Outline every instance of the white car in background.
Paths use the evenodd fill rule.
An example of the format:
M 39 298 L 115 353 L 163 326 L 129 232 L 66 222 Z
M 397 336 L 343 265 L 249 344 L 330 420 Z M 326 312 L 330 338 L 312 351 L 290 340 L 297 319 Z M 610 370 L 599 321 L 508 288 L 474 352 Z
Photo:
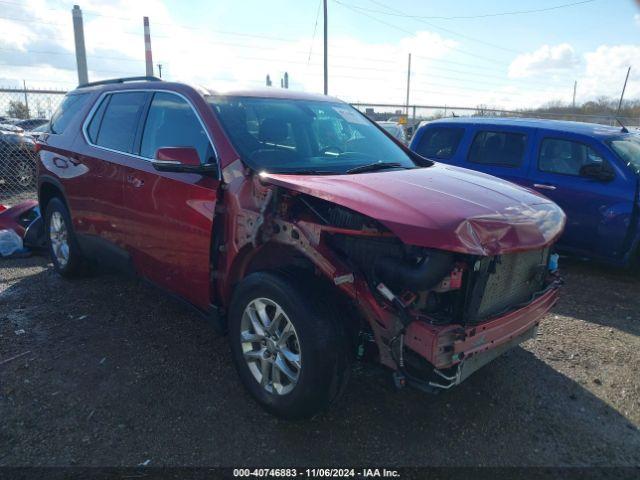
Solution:
M 404 127 L 400 124 L 396 122 L 390 121 L 378 121 L 377 124 L 389 133 L 395 138 L 400 141 L 404 144 L 407 144 L 407 139 L 405 133 Z

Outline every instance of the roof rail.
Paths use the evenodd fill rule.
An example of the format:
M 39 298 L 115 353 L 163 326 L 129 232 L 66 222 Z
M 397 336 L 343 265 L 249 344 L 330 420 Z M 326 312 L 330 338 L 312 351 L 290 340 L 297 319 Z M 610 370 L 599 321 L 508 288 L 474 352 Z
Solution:
M 77 88 L 84 88 L 93 86 L 113 84 L 118 84 L 127 82 L 140 81 L 163 81 L 159 78 L 154 76 L 136 76 L 132 77 L 127 77 L 111 79 L 104 80 L 86 83 L 78 86 Z

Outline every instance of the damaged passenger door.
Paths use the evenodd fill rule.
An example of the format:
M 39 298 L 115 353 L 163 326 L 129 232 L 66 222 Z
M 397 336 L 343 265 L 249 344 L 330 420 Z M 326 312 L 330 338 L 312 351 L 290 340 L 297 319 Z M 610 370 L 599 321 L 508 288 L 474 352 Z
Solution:
M 138 157 L 132 158 L 124 175 L 124 203 L 129 212 L 128 236 L 134 264 L 139 273 L 154 283 L 184 298 L 204 310 L 210 305 L 209 268 L 212 226 L 219 182 L 217 173 L 212 174 L 160 171 L 154 168 L 153 161 L 159 149 L 169 147 L 189 147 L 196 150 L 202 165 L 216 163 L 213 145 L 204 125 L 190 101 L 182 95 L 167 91 L 156 91 L 151 98 L 137 135 Z

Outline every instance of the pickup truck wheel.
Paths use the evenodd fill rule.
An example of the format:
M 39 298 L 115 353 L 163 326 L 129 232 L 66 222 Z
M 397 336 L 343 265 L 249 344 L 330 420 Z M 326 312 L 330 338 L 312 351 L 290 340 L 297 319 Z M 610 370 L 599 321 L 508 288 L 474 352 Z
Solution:
M 69 278 L 79 276 L 82 264 L 82 255 L 73 231 L 70 215 L 66 206 L 59 198 L 54 198 L 49 201 L 46 209 L 45 220 L 46 232 L 50 256 L 55 270 L 63 276 Z
M 331 311 L 326 298 L 322 298 L 315 282 L 282 274 L 259 272 L 250 275 L 237 286 L 229 312 L 229 331 L 233 360 L 243 383 L 255 399 L 269 412 L 283 418 L 294 419 L 310 417 L 326 408 L 343 390 L 347 380 L 348 362 L 345 333 Z

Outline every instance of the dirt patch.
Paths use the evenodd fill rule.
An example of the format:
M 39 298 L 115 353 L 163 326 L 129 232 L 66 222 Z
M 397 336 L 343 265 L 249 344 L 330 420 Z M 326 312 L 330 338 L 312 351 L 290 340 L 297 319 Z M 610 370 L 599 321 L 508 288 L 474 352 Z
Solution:
M 455 390 L 433 397 L 409 389 L 395 393 L 387 388 L 387 371 L 370 365 L 357 365 L 344 398 L 329 412 L 309 421 L 292 423 L 277 420 L 261 410 L 244 391 L 231 364 L 227 342 L 191 311 L 137 280 L 105 274 L 76 281 L 62 280 L 42 258 L 0 261 L 0 362 L 21 355 L 0 365 L 0 465 L 52 465 L 135 466 L 150 459 L 149 465 L 241 466 L 300 465 L 640 465 L 640 282 L 619 273 L 579 264 L 565 265 L 566 286 L 559 304 L 542 324 L 539 336 L 480 370 Z

